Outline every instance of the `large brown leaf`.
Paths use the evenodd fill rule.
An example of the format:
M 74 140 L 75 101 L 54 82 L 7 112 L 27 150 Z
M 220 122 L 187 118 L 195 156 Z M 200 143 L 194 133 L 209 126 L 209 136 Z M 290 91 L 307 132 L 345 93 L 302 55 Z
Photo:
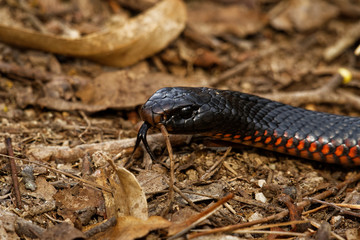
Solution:
M 152 8 L 133 18 L 124 24 L 112 26 L 102 31 L 98 32 L 79 38 L 73 39 L 35 32 L 25 29 L 16 28 L 9 26 L 0 25 L 0 40 L 6 43 L 23 47 L 36 49 L 59 54 L 75 56 L 87 58 L 104 64 L 121 67 L 127 66 L 135 63 L 142 59 L 152 55 L 165 47 L 178 36 L 185 26 L 186 16 L 186 10 L 182 0 L 163 0 Z

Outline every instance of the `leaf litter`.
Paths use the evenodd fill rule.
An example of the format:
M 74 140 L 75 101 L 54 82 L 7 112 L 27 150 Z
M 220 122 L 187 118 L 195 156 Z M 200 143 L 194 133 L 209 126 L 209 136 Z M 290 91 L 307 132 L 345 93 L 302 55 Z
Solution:
M 217 2 L 209 1 L 186 2 L 188 18 L 183 34 L 178 37 L 172 36 L 166 47 L 161 44 L 149 49 L 164 49 L 160 52 L 136 56 L 143 48 L 133 42 L 129 44 L 137 50 L 119 63 L 133 63 L 126 68 L 104 66 L 91 61 L 44 52 L 18 48 L 0 43 L 0 99 L 1 136 L 11 137 L 19 171 L 30 165 L 35 170 L 20 178 L 20 189 L 24 210 L 15 209 L 13 204 L 10 171 L 5 157 L 0 159 L 0 221 L 0 232 L 9 239 L 21 236 L 46 238 L 63 236 L 68 232 L 73 237 L 132 239 L 142 237 L 165 237 L 170 226 L 180 226 L 226 232 L 216 236 L 223 240 L 236 227 L 258 223 L 270 225 L 289 221 L 287 211 L 297 204 L 304 209 L 302 218 L 312 217 L 312 226 L 306 225 L 304 234 L 313 235 L 318 227 L 327 234 L 355 239 L 359 221 L 347 214 L 356 214 L 356 209 L 349 212 L 334 211 L 334 207 L 357 205 L 356 169 L 349 169 L 312 162 L 252 148 L 235 146 L 216 168 L 212 168 L 225 153 L 217 144 L 197 137 L 171 136 L 175 157 L 174 201 L 169 209 L 168 198 L 170 162 L 161 135 L 149 135 L 150 144 L 158 157 L 157 161 L 149 162 L 141 149 L 130 159 L 139 120 L 136 110 L 158 88 L 178 85 L 215 87 L 276 96 L 278 92 L 289 92 L 282 98 L 290 103 L 318 110 L 355 116 L 359 116 L 357 103 L 359 67 L 352 48 L 358 38 L 355 32 L 360 11 L 352 1 L 318 1 Z M 0 19 L 6 19 L 23 31 L 31 31 L 41 38 L 51 33 L 53 40 L 71 36 L 82 40 L 85 35 L 98 35 L 111 13 L 119 13 L 111 19 L 118 27 L 140 16 L 131 14 L 140 10 L 146 15 L 151 7 L 146 0 L 140 4 L 129 1 L 122 6 L 114 2 L 83 1 L 81 14 L 66 1 L 54 1 L 54 6 L 46 5 L 46 1 L 40 1 L 38 6 L 8 5 L 0 2 Z M 290 92 L 320 88 L 343 66 L 349 67 L 354 79 L 347 87 L 343 87 L 333 95 L 327 92 L 327 104 L 332 96 L 341 97 L 332 105 L 324 104 L 324 99 L 303 98 L 300 103 Z M 206 209 L 230 192 L 236 196 L 210 215 L 202 223 L 196 223 Z M 308 200 L 335 186 L 342 188 L 334 197 L 327 195 L 326 204 Z M 247 238 L 262 237 L 264 233 L 257 229 L 247 229 L 248 233 L 237 229 L 238 234 Z M 280 225 L 277 230 L 265 234 L 291 234 L 291 221 L 289 226 Z M 112 66 L 119 64 L 111 55 L 101 55 L 99 61 Z M 291 202 L 280 201 L 283 192 L 292 197 Z M 35 179 L 33 188 L 25 189 L 27 179 Z M 6 145 L 0 142 L 0 154 L 6 154 Z M 187 17 L 180 14 L 178 29 L 182 29 L 181 22 Z M 266 202 L 256 201 L 256 195 L 266 197 Z M 326 219 L 332 228 L 320 225 Z M 187 221 L 194 216 L 200 217 L 192 223 Z M 162 29 L 171 28 L 161 21 Z M 147 43 L 159 43 L 147 37 Z M 190 238 L 202 232 L 188 234 Z M 162 1 L 175 4 L 180 1 Z M 209 178 L 201 178 L 210 172 Z M 230 235 L 237 240 L 239 235 Z

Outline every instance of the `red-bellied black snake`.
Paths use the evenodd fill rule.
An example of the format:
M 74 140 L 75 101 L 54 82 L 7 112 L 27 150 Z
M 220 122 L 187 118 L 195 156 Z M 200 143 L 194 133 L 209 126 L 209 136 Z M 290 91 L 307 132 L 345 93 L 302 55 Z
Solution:
M 343 165 L 360 165 L 360 118 L 317 112 L 295 107 L 267 99 L 252 95 L 234 91 L 212 89 L 210 88 L 169 87 L 161 89 L 154 93 L 142 107 L 140 113 L 144 123 L 139 131 L 136 146 L 137 147 L 142 140 L 148 153 L 154 158 L 146 140 L 147 130 L 151 127 L 157 127 L 161 124 L 165 126 L 169 133 L 180 134 L 201 134 L 215 138 L 270 150 L 304 158 L 331 163 L 335 163 Z

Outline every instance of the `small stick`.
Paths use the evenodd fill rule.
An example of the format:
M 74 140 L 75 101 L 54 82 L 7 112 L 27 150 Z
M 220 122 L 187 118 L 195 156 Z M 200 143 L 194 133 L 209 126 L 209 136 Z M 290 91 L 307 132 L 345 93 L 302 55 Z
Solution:
M 168 210 L 169 208 L 170 210 L 174 200 L 174 160 L 173 153 L 168 133 L 165 126 L 163 125 L 160 126 L 160 127 L 162 135 L 164 136 L 168 152 L 170 160 L 170 172 L 169 191 L 169 205 Z
M 276 227 L 289 226 L 300 224 L 308 223 L 311 221 L 307 220 L 296 220 L 294 221 L 285 222 L 281 223 L 277 223 L 265 225 L 256 226 L 239 230 L 234 231 L 235 233 L 240 232 L 244 230 L 258 230 L 272 228 Z
M 304 212 L 302 212 L 303 217 L 304 216 L 306 216 L 312 213 L 314 213 L 321 210 L 322 209 L 330 207 L 326 205 L 322 205 L 318 207 Z
M 331 79 L 328 83 L 319 88 L 311 90 L 305 91 L 299 91 L 278 93 L 274 94 L 275 93 L 261 95 L 262 97 L 286 103 L 289 101 L 289 98 L 296 99 L 297 101 L 296 105 L 299 105 L 303 103 L 311 102 L 316 102 L 320 101 L 323 96 L 330 93 L 334 93 L 334 89 L 338 87 L 342 82 L 344 78 L 340 73 L 336 73 Z
M 348 193 L 344 200 L 340 204 L 336 204 L 337 206 L 342 207 L 349 207 L 344 205 L 358 206 L 359 208 L 356 209 L 360 209 L 360 205 L 356 205 L 350 204 L 348 203 L 353 199 L 354 195 L 357 191 L 356 189 L 349 194 Z M 338 214 L 339 210 L 338 209 L 334 209 L 329 215 L 328 213 L 327 219 L 326 217 L 325 221 L 329 221 L 334 215 Z M 335 197 L 336 200 L 346 189 L 344 188 L 340 190 Z M 323 205 L 321 205 L 327 207 L 329 206 Z M 339 224 L 339 223 L 340 222 L 336 223 Z M 349 208 L 351 208 L 350 206 Z
M 84 232 L 85 236 L 89 238 L 93 236 L 98 233 L 103 232 L 104 232 L 110 228 L 111 227 L 115 226 L 117 223 L 117 219 L 116 217 L 112 217 L 106 221 L 103 222 L 87 231 Z
M 17 76 L 24 78 L 36 80 L 39 80 L 43 82 L 49 82 L 53 80 L 55 78 L 62 78 L 69 79 L 71 83 L 72 82 L 76 82 L 80 79 L 81 79 L 85 81 L 91 80 L 89 78 L 81 76 L 70 76 L 63 74 L 56 74 L 49 72 L 45 72 L 39 71 L 35 69 L 15 64 L 11 64 L 0 61 L 0 71 L 1 73 L 10 75 Z
M 187 236 L 189 240 L 190 239 L 197 237 L 216 233 L 221 232 L 230 232 L 238 229 L 255 225 L 274 220 L 278 220 L 283 218 L 287 216 L 289 214 L 289 210 L 285 210 L 281 212 L 264 218 L 248 222 L 217 228 L 206 231 L 192 233 Z M 322 199 L 327 197 L 337 192 L 336 189 L 340 189 L 352 183 L 356 182 L 360 180 L 360 172 L 353 177 L 338 184 L 334 189 L 330 189 L 314 196 L 313 199 Z M 303 208 L 311 203 L 309 200 L 304 200 L 297 204 L 298 208 Z
M 240 234 L 272 234 L 288 236 L 293 236 L 304 237 L 304 238 L 308 236 L 308 234 L 304 233 L 291 232 L 275 231 L 257 230 L 238 230 L 237 233 Z
M 339 240 L 347 240 L 343 238 L 334 232 L 332 230 L 330 233 L 332 236 L 333 237 Z M 310 222 L 312 226 L 313 226 L 319 229 L 321 226 L 322 225 L 318 223 L 314 220 L 311 220 Z M 321 239 L 323 238 L 318 238 Z
M 91 127 L 91 123 L 90 121 L 84 112 L 85 111 L 79 111 L 80 114 L 83 118 L 87 124 L 87 126 L 85 130 L 78 136 L 80 140 L 84 143 L 87 143 L 83 140 L 83 136 L 88 132 Z
M 263 203 L 253 199 L 244 197 L 236 196 L 232 199 L 235 201 L 236 201 L 250 205 L 251 205 L 265 209 L 273 209 L 277 212 L 281 212 L 287 209 L 279 207 L 278 207 Z
M 217 167 L 220 166 L 221 162 L 222 164 L 223 162 L 227 156 L 230 152 L 232 148 L 233 147 L 228 147 L 226 151 L 222 157 L 205 173 L 200 179 L 202 181 L 204 181 L 210 178 L 218 169 Z
M 229 194 L 212 205 L 207 209 L 200 213 L 191 217 L 187 220 L 181 223 L 177 224 L 173 224 L 169 229 L 169 235 L 174 235 L 167 239 L 174 239 L 184 234 L 189 230 L 195 226 L 200 222 L 206 219 L 210 216 L 215 213 L 218 208 L 223 204 L 233 198 L 234 195 L 235 194 L 231 193 Z
M 352 205 L 348 204 L 338 204 L 330 203 L 316 199 L 310 198 L 306 198 L 312 202 L 314 202 L 329 206 L 330 206 L 340 211 L 340 213 L 349 215 L 357 217 L 360 217 L 360 214 L 350 211 L 344 209 L 344 207 L 349 207 L 350 209 Z M 357 209 L 358 209 L 356 204 L 355 207 Z
M 22 208 L 21 197 L 19 187 L 18 177 L 16 163 L 15 164 L 14 154 L 12 146 L 12 142 L 10 137 L 5 137 L 5 142 L 7 150 L 7 152 L 10 157 L 8 157 L 10 162 L 11 174 L 13 185 L 15 197 L 15 206 L 20 209 Z
M 295 106 L 308 103 L 326 103 L 343 104 L 350 105 L 356 109 L 360 109 L 360 98 L 352 93 L 336 88 L 342 84 L 348 84 L 352 78 L 352 74 L 349 70 L 344 68 L 338 69 L 338 73 L 334 75 L 328 83 L 321 87 L 317 89 L 304 91 L 284 92 L 273 93 L 269 94 L 260 94 L 259 96 L 266 98 Z
M 196 211 L 201 212 L 201 209 L 189 198 L 177 187 L 175 185 L 173 186 L 175 191 L 186 201 L 187 201 L 189 205 L 195 209 Z
M 102 190 L 112 193 L 114 191 L 108 187 L 100 185 L 96 183 L 81 178 L 74 175 L 61 170 L 56 169 L 48 166 L 42 163 L 39 163 L 39 162 L 26 159 L 21 159 L 23 161 L 35 164 L 43 167 L 51 171 L 68 176 L 69 177 L 77 180 L 92 187 L 101 189 Z M 19 159 L 21 158 L 18 158 L 13 156 L 8 158 L 10 158 L 16 159 L 15 158 Z M 2 154 L 0 154 L 0 156 L 5 156 Z
M 136 138 L 130 138 L 128 139 L 114 140 L 98 143 L 84 144 L 78 145 L 72 148 L 68 147 L 58 146 L 47 146 L 39 145 L 31 147 L 29 151 L 27 151 L 27 155 L 31 155 L 35 158 L 39 160 L 48 161 L 48 159 L 60 159 L 64 162 L 73 162 L 82 157 L 87 153 L 92 154 L 97 151 L 101 150 L 102 151 L 118 154 L 120 152 L 130 155 L 135 145 Z M 164 138 L 161 133 L 156 134 L 148 135 L 148 142 L 150 145 L 156 143 L 162 147 L 164 144 Z M 171 135 L 170 137 L 173 145 L 182 145 L 189 139 L 189 135 Z M 0 143 L 0 152 L 5 152 L 2 147 Z M 45 151 L 48 154 L 44 154 Z
M 275 220 L 281 219 L 288 215 L 289 211 L 287 210 L 284 211 L 261 219 L 260 219 L 248 222 L 242 223 L 237 224 L 223 227 L 217 228 L 202 232 L 195 232 L 191 234 L 187 235 L 188 239 L 192 239 L 201 236 L 212 234 L 220 232 L 230 232 L 241 228 L 248 227 L 258 224 L 270 221 Z
M 222 83 L 228 79 L 240 73 L 246 69 L 249 66 L 260 59 L 278 50 L 278 48 L 270 48 L 260 53 L 259 52 L 257 56 L 253 56 L 242 62 L 230 69 L 226 71 L 221 74 L 216 78 L 212 79 L 210 79 L 210 86 L 214 87 Z

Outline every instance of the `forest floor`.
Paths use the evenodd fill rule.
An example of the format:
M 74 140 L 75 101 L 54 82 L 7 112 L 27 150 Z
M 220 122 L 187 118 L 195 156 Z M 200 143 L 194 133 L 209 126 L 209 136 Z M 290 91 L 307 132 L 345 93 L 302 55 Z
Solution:
M 350 116 L 360 117 L 360 61 L 354 53 L 360 38 L 360 2 L 347 0 L 285 1 L 275 0 L 185 1 L 186 15 L 179 8 L 176 16 L 179 20 L 187 18 L 184 30 L 165 47 L 150 56 L 145 56 L 147 49 L 158 45 L 166 34 L 155 39 L 151 38 L 151 30 L 135 26 L 142 31 L 144 39 L 153 39 L 140 48 L 137 42 L 126 43 L 132 49 L 117 63 L 106 57 L 107 52 L 90 60 L 70 52 L 72 43 L 53 40 L 64 36 L 73 39 L 100 33 L 114 26 L 127 26 L 139 14 L 153 8 L 154 0 L 129 1 L 101 0 L 73 1 L 34 1 L 30 3 L 0 0 L 0 35 L 7 34 L 0 43 L 0 220 L 0 235 L 9 238 L 73 239 L 79 237 L 94 239 L 158 239 L 181 232 L 180 237 L 196 237 L 204 233 L 203 239 L 224 239 L 230 235 L 234 239 L 272 239 L 284 237 L 324 239 L 329 235 L 334 239 L 359 239 L 360 219 L 360 197 L 359 168 L 342 166 L 307 160 L 246 146 L 220 143 L 200 137 L 172 136 L 174 176 L 170 173 L 171 164 L 162 136 L 155 130 L 149 132 L 149 142 L 157 157 L 154 162 L 140 148 L 130 160 L 138 130 L 142 122 L 138 113 L 140 107 L 158 88 L 172 86 L 202 86 L 239 91 L 267 97 L 307 109 Z M 315 91 L 327 85 L 337 74 L 339 68 L 348 68 L 354 79 L 349 83 L 319 94 Z M 227 201 L 207 215 L 204 211 L 219 201 Z M 164 0 L 165 4 L 175 4 L 182 4 L 181 0 Z M 30 42 L 27 30 L 39 33 Z M 10 38 L 9 27 L 21 29 Z M 11 171 L 10 159 L 15 159 L 15 171 Z M 300 91 L 307 96 L 299 98 L 294 92 Z M 84 38 L 88 47 L 93 40 Z M 8 156 L 11 145 L 14 158 Z M 144 59 L 134 60 L 144 52 Z M 246 229 L 256 223 L 257 229 Z M 18 184 L 13 184 L 13 178 L 18 179 Z M 65 49 L 67 54 L 57 54 Z M 47 38 L 42 35 L 56 36 Z

